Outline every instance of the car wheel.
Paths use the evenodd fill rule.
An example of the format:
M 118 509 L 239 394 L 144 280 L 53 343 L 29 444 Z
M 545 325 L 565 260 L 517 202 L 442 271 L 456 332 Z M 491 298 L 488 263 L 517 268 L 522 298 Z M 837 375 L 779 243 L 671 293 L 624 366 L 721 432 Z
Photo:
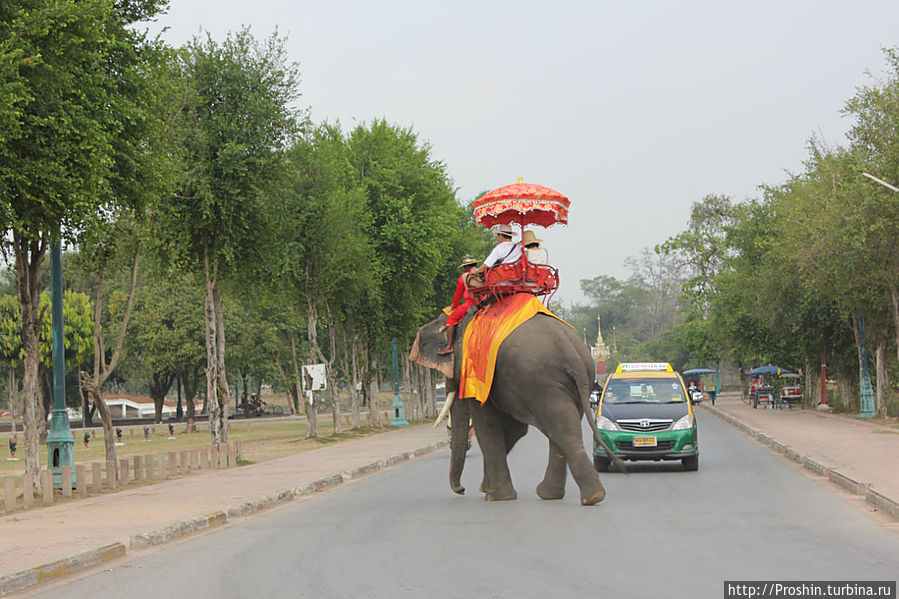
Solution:
M 699 459 L 698 455 L 694 456 L 682 458 L 682 463 L 684 471 L 697 471 L 699 464 Z
M 605 456 L 594 455 L 594 465 L 595 469 L 599 472 L 608 472 L 610 469 L 610 459 Z

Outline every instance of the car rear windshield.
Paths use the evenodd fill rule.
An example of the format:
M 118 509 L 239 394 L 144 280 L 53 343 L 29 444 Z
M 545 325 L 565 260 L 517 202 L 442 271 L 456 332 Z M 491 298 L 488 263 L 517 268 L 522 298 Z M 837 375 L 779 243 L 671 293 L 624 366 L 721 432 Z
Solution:
M 603 402 L 611 404 L 636 403 L 676 403 L 685 401 L 683 389 L 679 381 L 673 377 L 664 378 L 640 378 L 612 379 L 606 388 L 603 397 Z

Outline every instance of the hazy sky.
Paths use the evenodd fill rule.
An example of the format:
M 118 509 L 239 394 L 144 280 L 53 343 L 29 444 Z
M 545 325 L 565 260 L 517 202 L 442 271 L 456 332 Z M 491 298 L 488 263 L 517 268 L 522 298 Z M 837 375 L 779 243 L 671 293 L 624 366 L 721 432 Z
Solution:
M 873 82 L 865 73 L 884 73 L 883 47 L 899 46 L 899 0 L 616 1 L 570 2 L 369 1 L 171 0 L 171 10 L 157 21 L 169 43 L 179 45 L 206 29 L 216 40 L 247 24 L 259 39 L 279 30 L 302 74 L 300 106 L 308 107 L 313 121 L 340 121 L 345 130 L 380 117 L 413 130 L 432 147 L 432 155 L 445 163 L 463 203 L 480 193 L 522 179 L 554 188 L 572 199 L 569 225 L 536 230 L 561 274 L 561 300 L 581 301 L 579 280 L 605 274 L 625 278 L 630 274 L 623 261 L 685 229 L 691 205 L 707 194 L 725 194 L 737 200 L 758 196 L 758 185 L 783 183 L 789 172 L 801 172 L 810 134 L 841 145 L 851 122 L 839 112 L 858 86 Z

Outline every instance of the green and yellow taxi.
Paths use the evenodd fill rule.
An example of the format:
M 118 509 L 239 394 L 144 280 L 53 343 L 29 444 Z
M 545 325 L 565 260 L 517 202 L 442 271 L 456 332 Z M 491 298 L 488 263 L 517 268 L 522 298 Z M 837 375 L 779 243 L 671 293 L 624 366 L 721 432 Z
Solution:
M 667 362 L 655 363 L 621 363 L 606 380 L 594 415 L 601 438 L 617 456 L 624 460 L 681 460 L 684 470 L 698 470 L 699 458 L 697 427 L 693 406 L 682 378 Z M 594 441 L 594 465 L 598 471 L 609 471 L 610 459 L 603 449 Z

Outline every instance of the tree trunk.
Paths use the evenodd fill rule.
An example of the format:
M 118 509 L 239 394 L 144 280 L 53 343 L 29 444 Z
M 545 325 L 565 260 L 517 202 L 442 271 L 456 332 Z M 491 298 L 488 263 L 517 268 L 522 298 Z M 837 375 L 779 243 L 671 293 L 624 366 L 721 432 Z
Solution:
M 102 265 L 99 272 L 94 317 L 94 365 L 92 374 L 80 372 L 81 383 L 93 400 L 93 404 L 100 414 L 104 430 L 105 458 L 107 462 L 112 461 L 117 471 L 118 463 L 115 447 L 115 439 L 109 410 L 102 395 L 103 386 L 115 368 L 123 352 L 124 340 L 137 284 L 138 267 L 140 255 L 139 249 L 135 251 L 132 261 L 128 297 L 113 351 L 108 364 L 106 360 L 103 329 L 101 321 L 103 297 L 104 269 Z
M 875 351 L 876 379 L 875 408 L 875 413 L 879 416 L 883 416 L 885 412 L 886 398 L 889 391 L 889 379 L 887 359 L 887 343 L 886 339 L 880 339 L 877 344 Z
M 343 428 L 340 418 L 341 414 L 339 396 L 335 371 L 333 367 L 337 353 L 337 326 L 335 322 L 329 305 L 326 304 L 328 315 L 330 360 L 326 362 L 326 374 L 332 400 L 333 426 L 334 433 L 339 433 L 343 432 Z
M 352 427 L 356 428 L 361 425 L 360 412 L 360 396 L 359 392 L 361 388 L 357 389 L 357 385 L 360 381 L 359 373 L 358 354 L 358 345 L 354 338 L 351 349 L 351 370 L 352 374 L 351 385 L 351 421 Z
M 747 403 L 750 401 L 749 394 L 749 388 L 747 375 L 745 373 L 745 366 L 742 362 L 738 362 L 739 375 L 740 379 L 741 391 L 741 400 Z
M 221 444 L 228 444 L 228 416 L 231 400 L 225 365 L 225 332 L 223 310 L 220 294 L 217 285 L 213 289 L 213 305 L 216 322 L 216 355 L 219 386 L 217 394 L 220 407 L 219 413 L 221 420 L 220 428 L 221 432 Z
M 199 373 L 195 370 L 192 375 L 188 371 L 182 372 L 181 377 L 185 403 L 187 408 L 186 412 L 187 428 L 188 432 L 195 432 L 195 426 L 196 411 L 195 402 L 195 398 L 198 391 L 199 383 Z
M 279 359 L 275 357 L 274 361 L 277 373 L 282 385 L 283 385 L 288 394 L 288 406 L 292 415 L 299 415 L 297 391 L 296 388 L 292 386 L 285 370 Z M 291 345 L 292 350 L 295 354 L 295 348 L 292 334 L 288 334 L 288 339 Z
M 838 400 L 843 409 L 847 409 L 850 405 L 852 392 L 851 382 L 848 376 L 840 376 L 838 379 Z
M 404 352 L 400 352 L 399 362 L 400 370 L 398 375 L 400 378 L 400 387 L 406 392 L 401 394 L 406 406 L 412 411 L 414 411 L 414 407 L 417 385 L 417 374 L 413 369 L 411 363 Z
M 380 424 L 379 405 L 379 391 L 376 372 L 377 368 L 377 363 L 376 358 L 373 354 L 372 349 L 370 344 L 366 344 L 366 355 L 367 359 L 366 372 L 364 377 L 368 399 L 368 426 L 374 428 Z
M 821 373 L 816 371 L 814 366 L 810 363 L 806 361 L 805 380 L 805 389 L 802 391 L 805 398 L 805 405 L 810 406 L 814 406 L 821 403 Z
M 104 446 L 108 462 L 111 455 L 113 463 L 116 464 L 116 473 L 118 468 L 115 444 L 116 437 L 113 428 L 111 418 L 111 414 L 105 401 L 101 398 L 93 376 L 81 370 L 80 375 L 82 381 L 82 385 L 90 397 L 100 416 L 104 432 Z
M 308 303 L 307 320 L 307 337 L 309 345 L 309 356 L 313 359 L 319 358 L 320 352 L 318 348 L 317 333 L 317 312 L 314 304 L 311 298 L 306 302 Z M 307 433 L 306 438 L 316 438 L 318 435 L 317 422 L 317 415 L 318 399 L 313 391 L 310 390 L 311 401 L 306 401 L 307 427 Z
M 150 395 L 154 402 L 154 412 L 155 416 L 154 420 L 157 424 L 162 422 L 162 412 L 166 395 L 170 389 L 175 378 L 174 374 L 166 372 L 152 374 L 152 381 L 150 385 Z
M 426 417 L 428 420 L 436 418 L 437 414 L 436 405 L 436 372 L 432 369 L 426 368 L 428 392 L 427 398 Z
M 307 409 L 305 406 L 308 402 L 306 402 L 302 387 L 302 375 L 297 357 L 295 339 L 293 333 L 289 331 L 288 336 L 291 348 L 294 377 L 294 383 L 295 395 L 298 399 L 298 402 L 302 402 L 304 406 L 303 412 L 306 413 Z M 297 413 L 299 416 L 300 410 L 297 404 Z
M 221 384 L 224 373 L 219 371 L 220 360 L 218 354 L 220 348 L 218 324 L 219 320 L 216 307 L 217 259 L 210 264 L 208 247 L 204 251 L 204 262 L 205 294 L 204 303 L 205 325 L 205 340 L 207 353 L 206 370 L 206 401 L 209 417 L 209 429 L 212 444 L 218 446 L 227 442 L 227 383 Z
M 84 388 L 81 375 L 77 376 L 79 398 L 81 399 L 82 409 L 82 427 L 87 428 L 92 427 L 92 418 L 93 414 L 91 410 L 92 403 L 89 399 L 89 395 Z
M 899 357 L 899 289 L 895 285 L 891 287 L 891 292 L 893 311 L 895 338 L 897 353 L 897 357 Z
M 343 369 L 346 374 L 350 398 L 350 416 L 351 428 L 355 428 L 360 426 L 359 402 L 359 390 L 357 389 L 358 375 L 357 344 L 355 336 L 350 343 L 348 338 L 346 326 L 341 326 L 340 330 L 343 354 Z
M 9 370 L 8 391 L 8 402 L 11 415 L 11 432 L 16 434 L 16 418 L 18 415 L 18 385 L 15 374 L 15 366 L 11 365 Z
M 16 262 L 17 288 L 21 315 L 23 348 L 24 354 L 24 369 L 22 395 L 22 411 L 24 434 L 25 470 L 35 482 L 39 480 L 40 464 L 40 437 L 41 431 L 39 409 L 42 399 L 38 371 L 40 357 L 39 338 L 42 316 L 39 311 L 39 281 L 38 270 L 46 254 L 47 246 L 45 241 L 29 241 L 22 239 L 17 231 L 13 229 L 13 246 Z
M 813 364 L 807 360 L 805 364 L 805 377 L 803 395 L 805 406 L 814 406 L 820 401 L 820 397 L 818 397 L 816 402 L 816 389 L 819 395 L 820 393 L 820 386 L 815 384 L 818 382 L 815 373 Z

